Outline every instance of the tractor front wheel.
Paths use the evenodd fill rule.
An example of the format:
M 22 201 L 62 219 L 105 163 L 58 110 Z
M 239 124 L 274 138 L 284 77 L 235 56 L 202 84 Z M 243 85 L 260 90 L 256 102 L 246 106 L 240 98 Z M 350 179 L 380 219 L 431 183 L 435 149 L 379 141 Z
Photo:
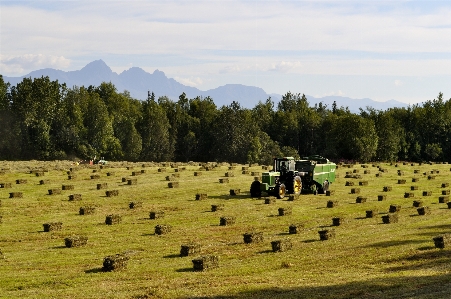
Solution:
M 275 188 L 276 197 L 279 199 L 283 199 L 285 196 L 286 192 L 286 188 L 284 184 L 278 184 Z
M 260 181 L 255 181 L 251 184 L 250 191 L 251 197 L 261 197 Z

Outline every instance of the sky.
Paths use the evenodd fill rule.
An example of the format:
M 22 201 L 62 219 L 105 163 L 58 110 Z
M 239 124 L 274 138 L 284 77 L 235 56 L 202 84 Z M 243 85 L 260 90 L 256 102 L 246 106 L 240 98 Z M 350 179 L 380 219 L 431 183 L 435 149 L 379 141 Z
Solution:
M 260 87 L 267 93 L 285 94 L 289 91 L 319 97 L 335 95 L 353 98 L 368 98 L 378 101 L 396 100 L 411 104 L 435 99 L 441 91 L 446 99 L 451 98 L 451 1 L 364 0 L 356 1 L 275 1 L 271 0 L 247 1 L 221 0 L 199 1 L 146 1 L 82 0 L 72 1 L 22 0 L 8 1 L 0 0 L 0 75 L 12 77 L 23 76 L 34 70 L 52 68 L 67 71 L 79 70 L 90 62 L 101 59 L 115 72 L 119 73 L 132 67 L 139 67 L 150 73 L 157 69 L 183 84 L 206 90 L 229 84 L 240 84 Z

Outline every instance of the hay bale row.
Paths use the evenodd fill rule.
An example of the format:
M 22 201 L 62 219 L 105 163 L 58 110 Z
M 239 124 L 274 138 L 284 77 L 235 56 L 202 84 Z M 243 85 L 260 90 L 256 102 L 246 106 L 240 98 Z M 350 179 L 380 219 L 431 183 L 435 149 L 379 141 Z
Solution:
M 85 236 L 73 236 L 69 237 L 66 237 L 64 241 L 65 241 L 65 246 L 68 248 L 75 247 L 79 247 L 83 246 L 87 244 L 88 238 Z
M 54 195 L 61 194 L 62 190 L 60 189 L 56 189 L 56 188 L 54 189 L 49 189 L 48 192 L 49 195 Z
M 224 204 L 217 204 L 215 205 L 211 205 L 211 211 L 214 212 L 222 210 L 224 210 Z
M 322 241 L 328 240 L 335 237 L 335 230 L 333 229 L 325 229 L 327 230 L 322 230 L 318 231 L 320 238 L 321 242 Z
M 109 197 L 118 196 L 119 194 L 119 190 L 109 190 L 105 192 L 106 196 Z
M 114 214 L 109 214 L 111 215 L 107 215 L 105 220 L 105 224 L 109 225 L 118 224 L 122 221 L 122 217 L 120 215 Z
M 149 218 L 151 219 L 155 219 L 164 218 L 165 214 L 165 212 L 160 210 L 161 211 L 151 211 L 149 214 Z
M 82 195 L 80 194 L 72 194 L 70 195 L 69 196 L 69 201 L 77 201 L 82 200 Z
M 240 189 L 230 189 L 230 194 L 231 196 L 235 196 L 240 194 Z
M 220 226 L 226 226 L 235 224 L 236 221 L 236 217 L 232 216 L 222 216 L 224 217 L 220 217 Z
M 199 244 L 189 244 L 185 245 L 181 245 L 180 256 L 182 257 L 189 256 L 195 254 L 197 254 L 201 252 L 201 245 Z
M 12 193 L 8 193 L 10 194 L 9 198 L 23 198 L 23 193 L 21 192 L 10 192 Z
M 447 233 L 433 238 L 434 243 L 436 248 L 438 248 L 442 249 L 448 246 L 451 242 L 451 234 Z
M 279 208 L 278 211 L 279 216 L 284 216 L 293 214 L 292 213 L 292 207 L 285 207 L 283 208 Z
M 49 223 L 44 223 L 43 226 L 44 232 L 57 231 L 58 231 L 62 229 L 62 222 L 53 222 Z
M 101 184 L 97 184 L 97 190 L 106 189 L 108 188 L 108 183 L 99 183 Z
M 141 208 L 143 203 L 141 202 L 130 202 L 129 204 L 129 208 L 132 209 Z
M 122 254 L 118 254 L 110 256 L 105 257 L 103 262 L 103 266 L 102 270 L 105 271 L 114 271 L 122 269 L 126 267 L 129 259 L 129 256 L 123 253 Z
M 86 206 L 84 207 L 80 207 L 79 212 L 80 215 L 85 215 L 94 214 L 95 210 L 95 207 L 90 206 Z
M 287 239 L 283 239 L 285 240 L 276 240 L 271 242 L 272 250 L 274 252 L 283 252 L 292 249 L 292 244 L 291 240 Z
M 248 244 L 253 243 L 258 243 L 263 242 L 264 238 L 263 236 L 263 232 L 251 232 L 243 234 L 243 239 L 244 243 Z
M 171 225 L 161 224 L 155 226 L 155 234 L 160 235 L 166 234 L 170 232 L 171 232 L 172 228 Z
M 219 267 L 219 261 L 218 256 L 214 255 L 205 255 L 207 256 L 202 256 L 198 258 L 192 260 L 193 265 L 193 269 L 196 271 L 203 271 Z

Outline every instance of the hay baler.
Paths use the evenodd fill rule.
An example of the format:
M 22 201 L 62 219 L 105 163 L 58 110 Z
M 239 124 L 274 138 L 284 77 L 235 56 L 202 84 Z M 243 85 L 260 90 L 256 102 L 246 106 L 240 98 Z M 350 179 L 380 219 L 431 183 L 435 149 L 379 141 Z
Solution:
M 329 188 L 330 184 L 335 181 L 335 176 L 336 164 L 321 156 L 317 155 L 312 155 L 314 156 L 305 157 L 295 162 L 295 168 L 297 175 L 301 177 L 302 181 L 303 190 L 307 191 L 309 190 L 315 194 L 318 193 L 324 194 Z

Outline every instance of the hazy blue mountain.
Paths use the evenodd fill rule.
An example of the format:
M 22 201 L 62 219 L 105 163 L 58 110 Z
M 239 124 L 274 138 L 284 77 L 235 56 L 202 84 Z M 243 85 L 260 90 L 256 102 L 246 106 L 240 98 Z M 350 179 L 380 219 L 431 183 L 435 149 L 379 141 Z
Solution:
M 57 80 L 61 83 L 66 83 L 68 87 L 79 86 L 83 86 L 87 87 L 90 85 L 98 86 L 103 82 L 111 82 L 115 85 L 119 92 L 126 90 L 130 92 L 131 96 L 137 99 L 143 100 L 147 98 L 148 91 L 154 92 L 156 98 L 162 96 L 166 96 L 173 100 L 178 100 L 178 98 L 184 91 L 188 98 L 194 98 L 198 96 L 206 97 L 210 96 L 218 107 L 224 105 L 228 105 L 234 101 L 238 102 L 242 107 L 249 108 L 253 108 L 259 101 L 263 102 L 270 97 L 276 104 L 280 100 L 282 96 L 278 94 L 267 94 L 262 88 L 237 84 L 229 84 L 205 91 L 200 90 L 194 87 L 186 86 L 171 78 L 167 78 L 163 71 L 156 70 L 151 74 L 138 67 L 133 67 L 118 74 L 114 72 L 101 60 L 97 60 L 88 64 L 80 70 L 67 72 L 48 68 L 34 71 L 22 77 L 4 77 L 5 81 L 15 85 L 20 82 L 26 77 L 37 78 L 48 75 L 51 80 Z M 363 99 L 352 99 L 347 97 L 331 96 L 317 98 L 307 95 L 306 96 L 311 106 L 321 102 L 331 108 L 333 102 L 336 101 L 338 107 L 347 107 L 353 112 L 359 112 L 360 107 L 364 109 L 369 106 L 379 110 L 384 110 L 394 107 L 406 107 L 406 104 L 393 100 L 385 102 L 377 102 L 367 98 Z

